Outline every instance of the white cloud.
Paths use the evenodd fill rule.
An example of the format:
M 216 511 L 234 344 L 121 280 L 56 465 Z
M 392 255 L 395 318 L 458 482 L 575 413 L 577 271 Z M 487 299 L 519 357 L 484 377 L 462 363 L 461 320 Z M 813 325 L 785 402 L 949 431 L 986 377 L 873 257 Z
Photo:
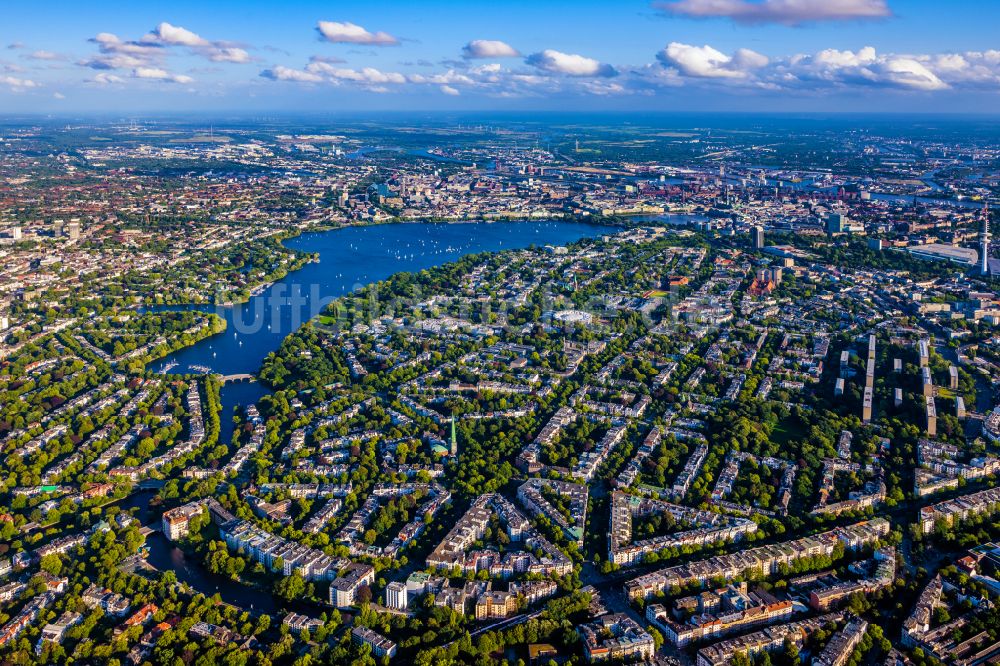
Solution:
M 167 22 L 161 22 L 152 32 L 141 39 L 142 43 L 153 43 L 174 46 L 201 47 L 209 46 L 210 42 L 197 34 L 189 30 L 179 26 L 175 26 Z
M 526 63 L 546 72 L 583 77 L 608 77 L 617 75 L 617 71 L 610 65 L 601 63 L 597 60 L 576 54 L 567 54 L 550 48 L 540 52 L 532 54 L 525 59 Z
M 685 76 L 701 78 L 746 78 L 749 71 L 766 66 L 769 61 L 767 57 L 748 49 L 739 49 L 731 57 L 708 45 L 696 46 L 676 42 L 672 42 L 656 56 L 663 64 L 674 68 Z
M 378 46 L 398 45 L 399 40 L 390 34 L 383 32 L 377 32 L 373 33 L 358 25 L 348 22 L 319 21 L 316 28 L 323 40 L 333 43 L 339 43 L 360 44 Z
M 224 62 L 241 64 L 251 62 L 250 54 L 244 49 L 236 47 L 225 47 L 213 46 L 206 55 L 208 59 L 214 62 Z
M 882 87 L 918 91 L 934 91 L 949 88 L 952 81 L 976 81 L 983 83 L 994 79 L 995 71 L 1000 69 L 1000 61 L 994 68 L 975 67 L 970 63 L 971 54 L 946 54 L 933 57 L 921 55 L 879 54 L 874 47 L 866 46 L 856 51 L 825 49 L 811 55 L 801 54 L 771 59 L 748 49 L 739 49 L 729 56 L 708 45 L 694 46 L 673 42 L 657 55 L 657 59 L 668 69 L 689 80 L 699 79 L 754 87 L 764 90 L 787 90 L 796 89 L 820 91 L 825 88 L 842 89 L 853 87 Z
M 402 84 L 407 82 L 406 77 L 402 74 L 394 72 L 384 72 L 375 68 L 368 67 L 358 70 L 350 68 L 341 68 L 325 62 L 311 62 L 306 68 L 308 72 L 329 77 L 330 79 L 346 81 L 369 85 Z
M 29 59 L 47 61 L 56 61 L 65 59 L 65 56 L 51 51 L 43 50 L 36 50 L 27 56 Z
M 627 93 L 627 89 L 622 85 L 614 81 L 602 80 L 589 80 L 582 83 L 583 90 L 590 94 L 600 96 L 608 96 L 619 95 Z
M 125 69 L 143 66 L 150 63 L 150 60 L 129 55 L 101 55 L 81 61 L 77 64 L 95 69 L 104 70 Z
M 142 44 L 130 41 L 123 41 L 115 34 L 103 32 L 88 40 L 97 45 L 99 54 L 78 62 L 79 65 L 99 70 L 130 69 L 146 66 L 150 66 L 159 61 L 164 55 L 164 50 L 161 46 L 153 44 Z
M 814 62 L 824 67 L 835 69 L 857 67 L 868 65 L 876 61 L 877 55 L 874 47 L 866 46 L 854 52 L 848 50 L 842 51 L 834 49 L 826 49 L 819 52 L 813 58 Z
M 18 77 L 6 76 L 0 76 L 0 84 L 9 87 L 12 91 L 19 92 L 26 89 L 36 88 L 41 85 L 32 80 Z
M 347 61 L 343 59 L 335 56 L 314 55 L 310 57 L 310 62 L 320 62 L 334 64 L 342 64 Z
M 77 62 L 82 66 L 102 70 L 119 70 L 144 68 L 162 69 L 166 58 L 174 48 L 187 49 L 190 54 L 205 58 L 213 62 L 241 64 L 251 62 L 252 58 L 246 49 L 228 42 L 209 40 L 186 28 L 162 21 L 155 29 L 136 41 L 123 40 L 113 33 L 100 33 L 90 40 L 98 46 L 99 54 Z
M 53 93 L 53 98 L 59 100 L 65 99 L 65 95 L 57 91 Z
M 922 64 L 913 58 L 899 57 L 891 57 L 881 64 L 880 71 L 885 80 L 901 87 L 927 91 L 944 89 L 950 87 L 935 74 Z
M 260 76 L 269 79 L 276 81 L 288 81 L 308 83 L 318 83 L 323 81 L 322 77 L 314 73 L 290 68 L 279 65 L 261 72 Z
M 122 84 L 125 82 L 122 77 L 112 74 L 104 72 L 100 72 L 94 76 L 94 77 L 90 82 L 102 85 L 113 85 Z
M 441 92 L 449 96 L 458 96 L 461 94 L 459 90 L 451 86 L 446 85 L 442 85 L 440 88 Z
M 243 48 L 219 41 L 209 41 L 191 30 L 162 21 L 153 31 L 142 38 L 141 43 L 168 46 L 188 47 L 192 53 L 204 57 L 213 62 L 220 62 L 240 64 L 249 63 L 252 59 L 249 53 Z
M 171 73 L 164 69 L 152 67 L 138 67 L 133 70 L 132 74 L 133 78 L 164 81 L 168 82 L 186 84 L 195 81 L 192 77 L 185 75 L 179 75 Z
M 148 43 L 140 43 L 132 41 L 123 41 L 116 35 L 112 33 L 102 32 L 90 40 L 98 45 L 99 50 L 103 53 L 110 54 L 127 54 L 132 56 L 149 58 L 156 57 L 162 54 L 162 50 L 160 46 Z
M 776 23 L 788 25 L 798 25 L 823 21 L 864 20 L 888 18 L 892 14 L 885 0 L 674 0 L 669 2 L 654 3 L 657 8 L 669 14 L 694 18 L 728 18 L 741 23 Z
M 480 39 L 471 41 L 462 49 L 464 58 L 469 59 L 480 59 L 514 57 L 520 57 L 521 53 L 503 41 L 495 40 L 484 40 Z
M 922 91 L 942 90 L 951 87 L 941 76 L 962 80 L 966 68 L 961 67 L 961 62 L 969 62 L 956 53 L 944 60 L 946 67 L 939 69 L 940 74 L 933 72 L 931 59 L 925 56 L 912 56 L 893 54 L 879 55 L 874 47 L 866 46 L 857 51 L 829 49 L 822 50 L 814 55 L 796 55 L 777 65 L 775 69 L 781 76 L 781 81 L 785 86 L 798 84 L 813 85 L 820 81 L 836 87 L 858 86 L 880 86 Z
M 412 83 L 424 84 L 447 85 L 459 84 L 464 85 L 475 85 L 477 82 L 474 76 L 485 73 L 487 70 L 479 70 L 472 68 L 466 73 L 461 72 L 451 69 L 443 73 L 429 75 L 417 74 L 413 74 L 406 78 Z

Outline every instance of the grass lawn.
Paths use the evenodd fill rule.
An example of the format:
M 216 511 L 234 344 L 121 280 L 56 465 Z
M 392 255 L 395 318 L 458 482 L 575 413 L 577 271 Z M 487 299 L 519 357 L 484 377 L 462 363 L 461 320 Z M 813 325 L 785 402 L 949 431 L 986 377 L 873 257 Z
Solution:
M 803 440 L 806 436 L 806 431 L 804 427 L 795 416 L 790 416 L 778 422 L 771 434 L 771 440 L 780 445 L 784 446 L 795 440 Z

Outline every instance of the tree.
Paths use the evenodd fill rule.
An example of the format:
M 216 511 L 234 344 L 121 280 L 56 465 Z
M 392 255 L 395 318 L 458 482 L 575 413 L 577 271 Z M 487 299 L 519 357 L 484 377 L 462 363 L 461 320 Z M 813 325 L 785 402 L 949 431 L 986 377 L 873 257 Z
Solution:
M 63 566 L 62 560 L 58 554 L 49 554 L 42 557 L 40 563 L 40 568 L 53 576 L 59 576 L 62 570 Z
M 281 598 L 289 601 L 303 596 L 306 588 L 305 582 L 301 575 L 297 572 L 293 572 L 292 575 L 282 578 L 275 583 L 275 594 Z

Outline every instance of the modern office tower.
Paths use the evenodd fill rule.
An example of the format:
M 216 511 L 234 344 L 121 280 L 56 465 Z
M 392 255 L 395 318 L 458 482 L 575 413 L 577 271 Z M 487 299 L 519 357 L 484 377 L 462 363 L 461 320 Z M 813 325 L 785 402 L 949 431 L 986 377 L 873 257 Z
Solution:
M 850 356 L 850 352 L 847 350 L 842 350 L 840 358 L 840 378 L 846 378 L 848 375 Z
M 901 407 L 903 400 L 903 394 L 902 389 L 897 387 L 894 391 L 894 407 Z
M 78 240 L 80 237 L 81 227 L 81 223 L 77 221 L 73 221 L 68 224 L 67 229 L 67 233 L 70 240 Z
M 835 385 L 834 396 L 838 397 L 843 395 L 845 386 L 845 379 L 841 377 L 837 379 Z
M 757 250 L 763 249 L 764 245 L 764 233 L 763 228 L 758 226 L 753 228 L 752 230 L 753 248 Z
M 864 423 L 869 423 L 872 418 L 873 394 L 873 389 L 869 387 L 866 387 L 864 392 L 862 417 Z
M 17 226 L 12 228 L 12 238 L 16 241 L 21 240 L 23 236 L 23 232 L 21 227 Z
M 836 233 L 841 233 L 845 231 L 846 223 L 846 219 L 844 215 L 839 213 L 831 213 L 827 215 L 826 222 L 826 231 L 831 234 Z

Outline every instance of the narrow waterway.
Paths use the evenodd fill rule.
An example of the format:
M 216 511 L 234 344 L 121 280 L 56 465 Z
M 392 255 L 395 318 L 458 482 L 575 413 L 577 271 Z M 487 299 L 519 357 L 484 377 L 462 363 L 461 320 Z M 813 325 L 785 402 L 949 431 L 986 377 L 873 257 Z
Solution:
M 188 556 L 160 532 L 156 531 L 147 536 L 146 542 L 149 552 L 147 562 L 160 572 L 173 571 L 178 581 L 187 585 L 192 589 L 207 596 L 218 594 L 223 602 L 254 612 L 272 614 L 278 612 L 278 605 L 270 594 L 262 594 L 224 576 L 213 574 L 203 564 Z M 159 507 L 151 506 L 150 502 L 156 494 L 156 490 L 138 490 L 120 502 L 119 507 L 124 510 L 137 509 L 136 517 L 143 525 L 158 525 L 161 514 Z

